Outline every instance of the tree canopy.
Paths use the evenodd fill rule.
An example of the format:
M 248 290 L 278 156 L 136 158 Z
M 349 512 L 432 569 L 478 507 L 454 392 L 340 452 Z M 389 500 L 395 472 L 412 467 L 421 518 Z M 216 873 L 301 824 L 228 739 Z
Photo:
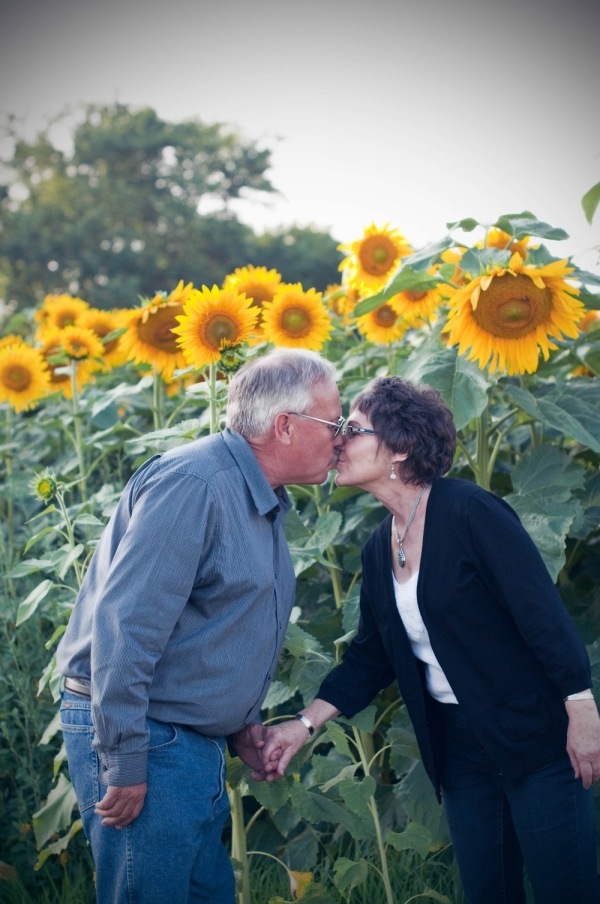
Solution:
M 121 104 L 88 107 L 74 133 L 72 154 L 54 147 L 46 130 L 30 142 L 14 132 L 14 153 L 6 162 L 8 177 L 0 188 L 0 278 L 5 298 L 21 308 L 38 302 L 49 292 L 75 292 L 97 307 L 108 308 L 135 305 L 138 297 L 173 287 L 181 278 L 197 285 L 218 283 L 235 268 L 249 263 L 278 268 L 286 281 L 300 281 L 321 288 L 334 281 L 340 256 L 329 233 L 299 227 L 258 236 L 227 207 L 230 199 L 275 191 L 266 174 L 270 164 L 270 153 L 219 124 L 206 124 L 198 120 L 179 123 L 164 122 L 152 108 L 136 110 Z M 199 215 L 198 204 L 207 193 L 223 200 L 223 210 L 211 215 Z

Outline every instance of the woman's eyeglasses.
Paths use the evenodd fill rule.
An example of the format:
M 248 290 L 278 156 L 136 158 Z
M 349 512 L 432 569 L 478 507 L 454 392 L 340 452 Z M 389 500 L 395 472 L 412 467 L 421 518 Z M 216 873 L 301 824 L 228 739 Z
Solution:
M 368 429 L 346 424 L 346 420 L 342 415 L 335 423 L 326 420 L 300 413 L 294 412 L 289 413 L 306 419 L 310 419 L 325 424 L 334 430 L 334 438 L 338 436 L 341 432 L 343 436 L 350 438 L 363 434 L 378 435 L 375 431 Z

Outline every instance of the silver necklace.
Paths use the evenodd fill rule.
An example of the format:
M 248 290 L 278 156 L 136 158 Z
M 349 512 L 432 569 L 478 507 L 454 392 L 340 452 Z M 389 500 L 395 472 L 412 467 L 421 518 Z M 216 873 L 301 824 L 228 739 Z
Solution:
M 406 562 L 406 558 L 402 544 L 414 519 L 420 501 L 425 491 L 429 485 L 425 484 L 418 494 L 413 505 L 407 521 L 405 528 L 401 536 L 398 530 L 395 516 L 393 516 L 393 525 L 396 535 L 398 546 L 397 559 L 400 567 L 404 569 Z

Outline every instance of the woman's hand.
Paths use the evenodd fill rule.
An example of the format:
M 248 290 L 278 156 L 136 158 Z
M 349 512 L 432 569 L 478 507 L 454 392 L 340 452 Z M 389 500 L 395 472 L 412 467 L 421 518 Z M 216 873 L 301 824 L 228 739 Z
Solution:
M 600 717 L 594 700 L 566 700 L 565 704 L 569 719 L 567 738 L 567 749 L 575 774 L 575 778 L 582 778 L 583 786 L 587 789 L 600 778 Z
M 293 757 L 307 741 L 310 735 L 308 729 L 300 720 L 292 719 L 267 729 L 266 742 L 262 752 L 263 763 L 267 781 L 274 781 L 283 776 L 288 765 Z M 322 726 L 326 721 L 339 715 L 340 711 L 332 705 L 321 699 L 317 698 L 306 708 L 301 712 L 309 721 L 315 730 Z

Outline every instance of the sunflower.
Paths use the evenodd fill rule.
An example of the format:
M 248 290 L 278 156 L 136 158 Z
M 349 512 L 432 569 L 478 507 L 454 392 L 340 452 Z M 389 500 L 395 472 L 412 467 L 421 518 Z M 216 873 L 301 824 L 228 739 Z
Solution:
M 389 299 L 389 303 L 396 313 L 411 322 L 417 320 L 423 321 L 431 318 L 446 299 L 448 294 L 448 286 L 440 285 L 427 291 L 407 290 L 401 292 Z M 432 268 L 427 272 L 435 277 L 436 268 Z
M 348 245 L 341 245 L 337 248 L 348 255 L 339 266 L 339 270 L 348 270 L 348 281 L 353 288 L 377 291 L 386 283 L 400 259 L 412 253 L 412 249 L 402 234 L 387 224 L 380 228 L 372 224 L 365 229 L 362 238 Z
M 177 343 L 177 338 L 173 332 L 177 325 L 177 317 L 183 314 L 185 303 L 195 291 L 191 283 L 184 286 L 182 280 L 169 296 L 158 294 L 139 307 L 125 313 L 124 318 L 127 329 L 121 338 L 121 347 L 126 358 L 132 360 L 137 364 L 152 364 L 165 380 L 171 379 L 175 369 L 184 369 L 186 365 L 184 356 Z
M 350 321 L 352 313 L 356 305 L 361 299 L 361 294 L 357 289 L 337 284 L 333 284 L 328 286 L 324 294 L 324 301 L 333 314 L 343 319 L 344 324 Z
M 252 306 L 259 308 L 259 316 L 254 331 L 254 338 L 250 340 L 250 344 L 256 344 L 264 340 L 261 310 L 264 303 L 272 301 L 281 282 L 281 275 L 274 269 L 268 270 L 264 267 L 256 267 L 249 265 L 242 268 L 238 268 L 231 274 L 226 277 L 222 287 L 227 290 L 234 290 L 239 294 L 245 294 L 247 298 L 251 300 Z
M 68 326 L 60 331 L 59 335 L 61 346 L 64 352 L 70 359 L 74 359 L 78 362 L 87 361 L 90 365 L 93 363 L 97 366 L 98 362 L 93 360 L 101 357 L 103 349 L 102 343 L 93 330 L 80 326 Z
M 79 323 L 81 327 L 89 329 L 101 340 L 124 325 L 123 312 L 111 311 L 90 308 L 82 316 Z M 125 356 L 121 347 L 120 336 L 103 344 L 102 356 L 106 369 L 117 366 L 125 361 Z
M 49 388 L 52 392 L 60 390 L 68 400 L 72 397 L 72 385 L 69 373 L 57 373 L 56 370 L 68 367 L 67 355 L 62 346 L 63 330 L 55 329 L 47 333 L 41 346 L 38 350 L 48 367 L 49 383 Z M 75 363 L 75 376 L 77 388 L 79 392 L 84 384 L 93 379 L 92 372 L 97 367 L 96 362 L 83 360 L 79 361 Z M 48 360 L 60 356 L 64 357 L 64 363 L 52 363 Z
M 263 306 L 263 325 L 265 338 L 275 345 L 313 350 L 320 350 L 332 330 L 331 318 L 322 302 L 322 293 L 317 292 L 312 288 L 304 292 L 301 283 L 281 285 L 273 301 Z
M 6 402 L 18 412 L 31 408 L 47 392 L 49 385 L 49 374 L 45 363 L 38 350 L 22 342 L 5 346 L 0 351 L 0 402 Z
M 385 303 L 374 310 L 358 318 L 356 324 L 359 331 L 371 342 L 379 344 L 390 344 L 399 340 L 410 326 L 407 320 L 400 316 L 390 303 Z
M 502 250 L 508 248 L 512 254 L 519 253 L 522 259 L 526 259 L 528 251 L 529 236 L 524 237 L 519 240 L 514 240 L 512 236 L 497 227 L 493 227 L 487 232 L 486 247 L 494 247 Z
M 89 306 L 83 299 L 65 294 L 59 295 L 47 295 L 40 311 L 36 312 L 35 319 L 40 323 L 35 338 L 42 341 L 47 332 L 55 328 L 60 329 L 78 324 L 83 313 L 88 310 Z
M 198 368 L 218 363 L 224 349 L 239 345 L 247 340 L 255 325 L 259 315 L 259 309 L 252 304 L 252 300 L 232 289 L 220 289 L 215 284 L 211 290 L 204 286 L 201 291 L 195 289 L 185 305 L 183 314 L 177 317 L 179 324 L 174 331 L 178 336 L 177 341 L 188 363 Z
M 582 303 L 574 297 L 579 291 L 564 280 L 572 272 L 567 260 L 555 261 L 543 267 L 525 266 L 520 255 L 516 252 L 510 260 L 508 269 L 496 265 L 487 274 L 477 277 L 453 296 L 446 328 L 450 345 L 459 345 L 459 354 L 464 354 L 469 349 L 468 359 L 477 360 L 481 369 L 490 364 L 490 370 L 507 370 L 510 375 L 527 372 L 532 373 L 537 369 L 540 348 L 545 361 L 549 356 L 549 350 L 558 348 L 549 338 L 578 337 L 577 323 L 581 320 L 584 308 Z

